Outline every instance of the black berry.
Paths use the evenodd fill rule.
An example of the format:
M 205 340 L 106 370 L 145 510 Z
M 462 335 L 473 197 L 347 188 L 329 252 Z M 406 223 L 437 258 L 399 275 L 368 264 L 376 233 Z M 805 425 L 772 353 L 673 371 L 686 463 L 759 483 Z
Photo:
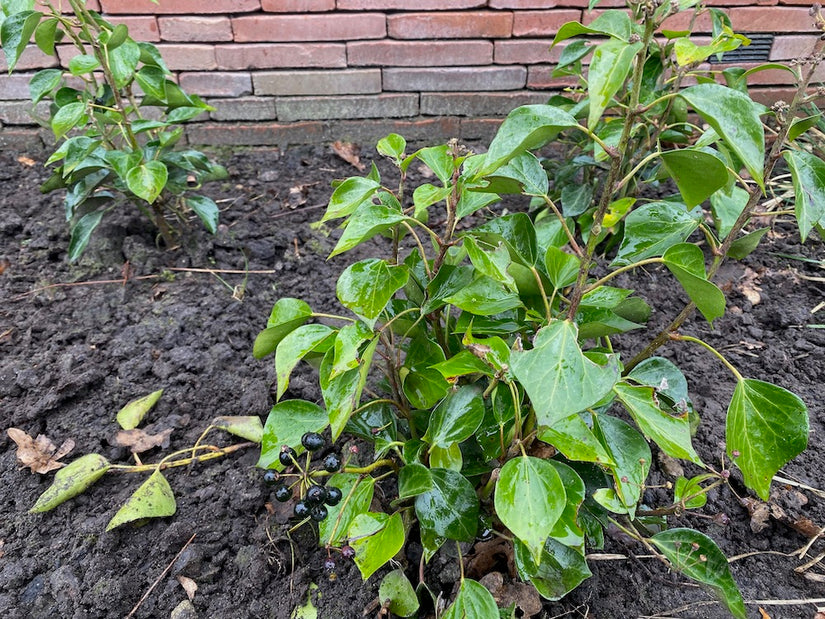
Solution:
M 345 546 L 341 548 L 341 553 L 344 558 L 351 559 L 355 556 L 355 552 L 354 548 L 348 545 Z
M 328 515 L 327 509 L 322 505 L 316 505 L 310 509 L 310 516 L 315 522 L 320 522 L 326 519 Z
M 329 573 L 331 573 L 335 571 L 336 565 L 335 561 L 331 558 L 327 558 L 324 562 L 323 566 L 325 571 Z
M 286 502 L 292 498 L 292 490 L 286 486 L 280 484 L 275 490 L 274 494 L 276 499 L 280 502 Z
M 325 440 L 321 435 L 315 432 L 307 432 L 302 436 L 301 441 L 303 447 L 309 451 L 316 451 L 325 445 Z
M 334 506 L 338 504 L 341 500 L 343 495 L 341 489 L 337 487 L 333 486 L 328 486 L 325 488 L 326 492 L 326 497 L 324 503 L 329 506 Z
M 292 465 L 297 458 L 297 454 L 294 449 L 284 446 L 281 451 L 279 455 L 279 460 L 282 465 L 287 466 Z
M 304 501 L 300 501 L 295 504 L 294 511 L 294 515 L 300 518 L 304 518 L 310 515 L 311 508 Z
M 305 499 L 306 503 L 313 505 L 322 505 L 328 497 L 328 491 L 324 486 L 313 485 L 307 491 Z
M 340 458 L 335 454 L 329 454 L 323 461 L 323 466 L 326 471 L 331 472 L 337 472 L 341 465 Z
M 278 475 L 276 471 L 271 470 L 267 470 L 263 475 L 263 479 L 265 484 L 271 486 L 276 484 L 278 480 Z

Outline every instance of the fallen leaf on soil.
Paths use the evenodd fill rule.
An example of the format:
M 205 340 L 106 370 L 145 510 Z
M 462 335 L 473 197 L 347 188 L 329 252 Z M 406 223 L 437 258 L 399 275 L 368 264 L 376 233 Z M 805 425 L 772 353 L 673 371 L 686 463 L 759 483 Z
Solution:
M 57 448 L 51 440 L 44 435 L 39 435 L 34 439 L 18 428 L 9 428 L 6 433 L 18 446 L 16 456 L 21 465 L 29 468 L 32 472 L 44 474 L 50 471 L 61 468 L 66 465 L 58 460 L 67 455 L 75 446 L 74 440 L 68 439 Z
M 177 576 L 178 581 L 184 589 L 190 602 L 193 601 L 194 595 L 198 588 L 197 583 L 192 579 L 185 576 Z
M 812 619 L 825 619 L 825 611 L 818 611 L 814 616 L 814 618 Z
M 684 469 L 680 463 L 675 459 L 660 451 L 657 456 L 660 466 L 665 473 L 670 476 L 676 478 L 685 476 Z
M 514 603 L 520 609 L 525 617 L 532 617 L 538 615 L 542 609 L 542 603 L 539 595 L 535 588 L 524 583 L 512 583 L 504 584 L 504 576 L 499 572 L 491 572 L 481 578 L 479 582 L 488 589 L 496 601 L 499 607 L 508 607 Z
M 115 438 L 115 442 L 119 445 L 130 448 L 133 453 L 141 453 L 149 450 L 155 447 L 168 447 L 169 439 L 173 429 L 169 428 L 164 430 L 157 434 L 150 434 L 141 429 L 123 430 L 118 432 Z
M 28 167 L 33 167 L 36 163 L 34 160 L 26 156 L 21 156 L 17 158 L 18 162 Z
M 360 146 L 357 145 L 350 142 L 337 141 L 332 144 L 332 148 L 335 154 L 345 161 L 349 163 L 357 169 L 362 172 L 365 170 L 365 166 L 360 160 Z
M 287 198 L 284 202 L 284 206 L 290 209 L 295 209 L 303 205 L 307 202 L 308 190 L 311 185 L 307 184 L 292 186 L 289 190 Z
M 763 608 L 759 607 L 759 611 L 761 616 L 761 619 L 771 619 L 770 615 L 766 612 Z
M 748 299 L 752 305 L 758 305 L 761 301 L 761 297 L 760 293 L 762 289 L 758 285 L 759 275 L 753 270 L 749 268 L 746 268 L 744 274 L 740 279 L 737 286 L 738 290 Z
M 503 539 L 498 537 L 491 540 L 477 543 L 474 548 L 473 555 L 468 558 L 466 567 L 468 574 L 477 578 L 489 573 L 493 572 L 496 566 L 502 567 L 505 563 L 510 574 L 515 574 L 513 547 Z

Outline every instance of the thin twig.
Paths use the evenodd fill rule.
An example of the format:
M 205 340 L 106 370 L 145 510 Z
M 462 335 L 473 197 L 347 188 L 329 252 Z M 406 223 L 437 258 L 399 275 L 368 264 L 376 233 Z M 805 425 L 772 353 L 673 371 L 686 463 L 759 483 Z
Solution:
M 163 571 L 152 584 L 125 618 L 125 619 L 129 619 L 134 616 L 134 615 L 151 593 L 171 569 L 177 560 L 194 539 L 198 533 L 194 533 Z

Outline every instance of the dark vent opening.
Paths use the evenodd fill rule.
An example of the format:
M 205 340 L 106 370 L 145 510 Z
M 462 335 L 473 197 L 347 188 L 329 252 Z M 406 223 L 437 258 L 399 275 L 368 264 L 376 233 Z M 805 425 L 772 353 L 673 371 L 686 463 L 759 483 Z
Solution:
M 754 34 L 745 34 L 751 41 L 750 45 L 746 46 L 741 46 L 735 50 L 723 54 L 721 60 L 715 54 L 708 59 L 711 64 L 722 63 L 765 62 L 769 60 L 774 38 L 774 34 L 756 33 Z

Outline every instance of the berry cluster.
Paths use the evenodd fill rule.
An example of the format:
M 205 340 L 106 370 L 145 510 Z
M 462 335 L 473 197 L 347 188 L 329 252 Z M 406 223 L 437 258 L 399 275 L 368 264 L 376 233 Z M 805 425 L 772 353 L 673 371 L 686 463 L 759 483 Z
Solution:
M 326 441 L 318 432 L 306 432 L 301 439 L 301 443 L 307 452 L 306 465 L 302 468 L 297 452 L 291 447 L 284 445 L 279 455 L 279 462 L 286 467 L 294 466 L 299 472 L 282 474 L 269 470 L 264 474 L 264 481 L 267 485 L 274 486 L 274 497 L 280 502 L 286 502 L 293 498 L 293 487 L 297 485 L 300 491 L 300 500 L 294 505 L 294 516 L 303 519 L 309 518 L 317 522 L 323 521 L 328 515 L 327 507 L 337 505 L 343 496 L 340 488 L 333 486 L 323 486 L 316 483 L 310 470 L 310 464 L 313 453 L 318 451 L 326 445 Z M 322 460 L 321 466 L 326 473 L 333 473 L 341 469 L 341 462 L 338 455 L 331 453 Z M 284 477 L 288 478 L 295 477 L 299 479 L 288 486 L 281 482 Z

